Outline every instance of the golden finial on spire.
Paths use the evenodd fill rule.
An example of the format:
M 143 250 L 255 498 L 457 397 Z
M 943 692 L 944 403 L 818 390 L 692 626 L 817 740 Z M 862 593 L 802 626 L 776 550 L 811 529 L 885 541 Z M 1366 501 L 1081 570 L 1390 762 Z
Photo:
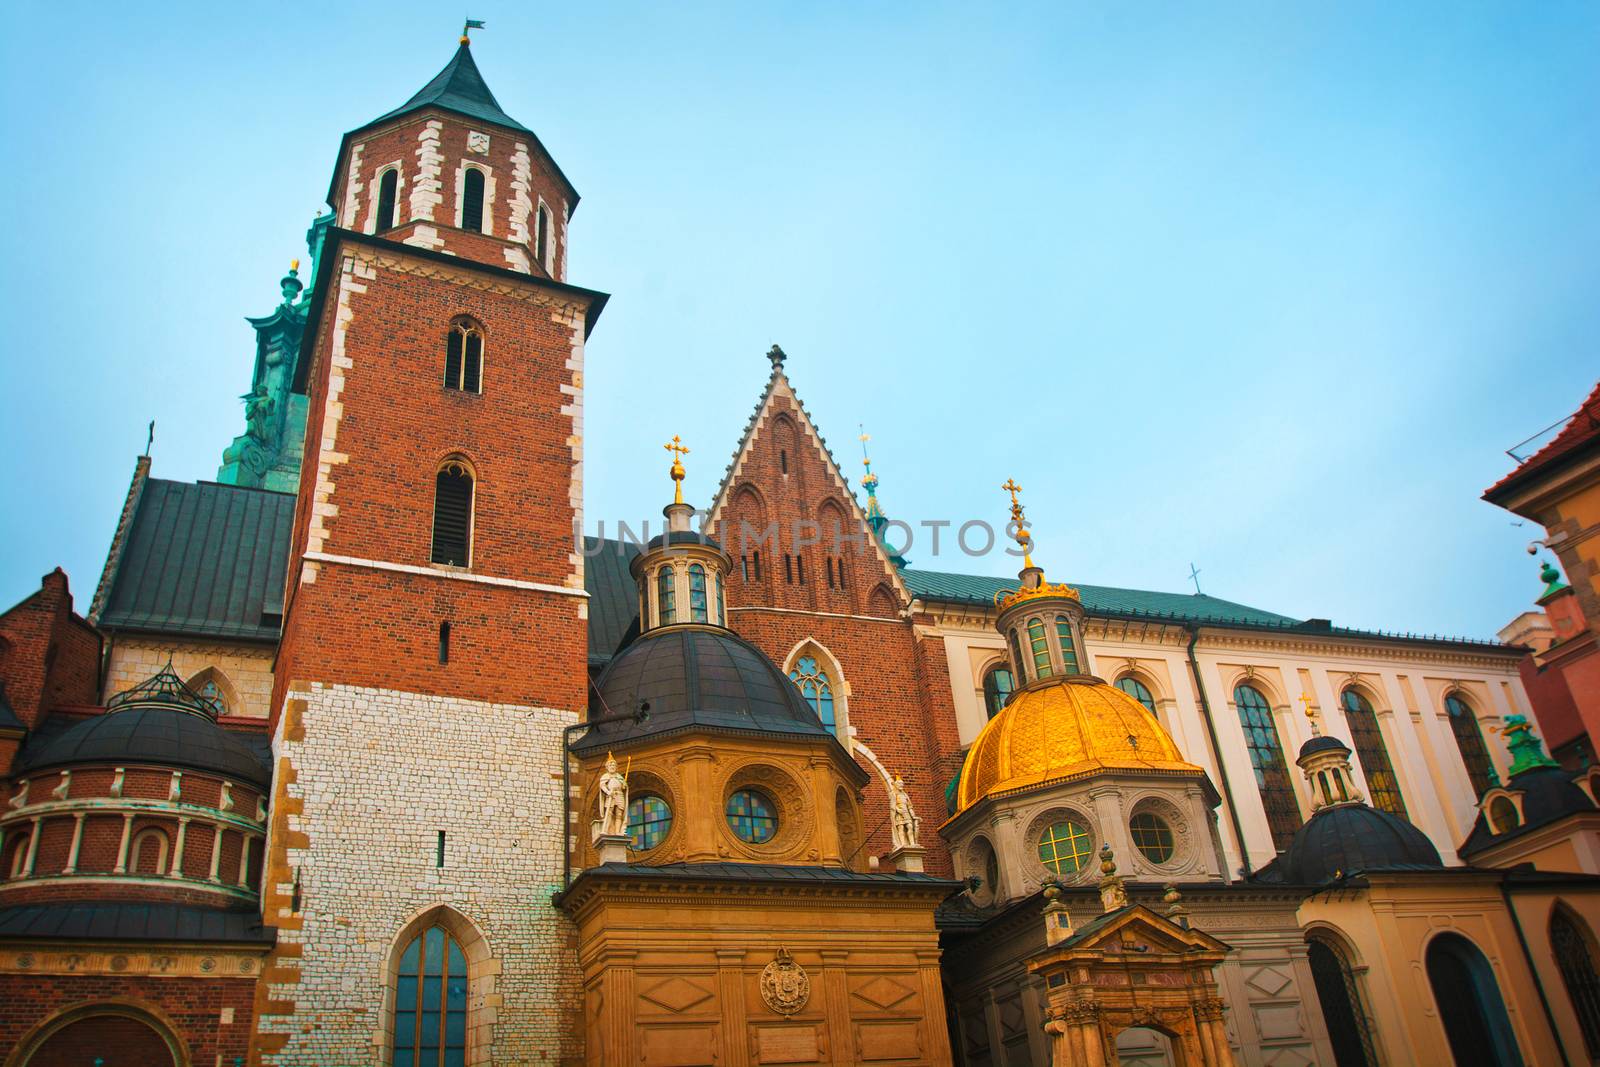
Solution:
M 1033 540 L 1026 527 L 1023 507 L 1020 503 L 1018 495 L 1022 488 L 1009 478 L 1007 482 L 999 487 L 1010 493 L 1011 499 L 1011 516 L 1014 529 L 1013 536 L 1024 553 L 1024 568 L 1032 568 L 1031 551 Z
M 291 273 L 297 272 L 300 261 L 298 258 L 293 258 L 289 268 Z
M 675 434 L 671 441 L 663 446 L 667 450 L 673 454 L 673 460 L 669 474 L 675 485 L 675 504 L 683 504 L 682 489 L 682 482 L 685 477 L 686 472 L 681 462 L 681 455 L 690 453 L 690 449 L 681 445 L 679 436 Z
M 1317 712 L 1313 705 L 1311 696 L 1307 692 L 1303 691 L 1298 698 L 1302 704 L 1303 710 L 1308 720 L 1310 727 L 1313 736 L 1320 736 L 1320 730 L 1317 718 Z

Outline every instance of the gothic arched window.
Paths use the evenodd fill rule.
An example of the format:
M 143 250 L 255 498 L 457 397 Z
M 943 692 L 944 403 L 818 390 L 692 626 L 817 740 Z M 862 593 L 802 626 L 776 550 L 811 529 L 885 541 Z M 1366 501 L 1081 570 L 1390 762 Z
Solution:
M 1234 700 L 1274 845 L 1280 851 L 1286 847 L 1300 824 L 1300 814 L 1286 767 L 1281 744 L 1269 703 L 1260 690 L 1242 683 L 1234 690 Z
M 469 565 L 471 540 L 474 487 L 474 478 L 464 463 L 454 460 L 445 463 L 437 472 L 431 562 L 464 567 Z
M 1590 1059 L 1600 1059 L 1600 981 L 1588 938 L 1576 920 L 1559 907 L 1552 915 L 1550 922 L 1550 941 L 1571 1005 L 1578 1020 Z
M 1451 694 L 1445 698 L 1445 705 L 1450 726 L 1474 791 L 1480 798 L 1491 786 L 1491 764 L 1476 717 L 1470 705 L 1457 694 Z
M 393 167 L 383 172 L 379 182 L 379 191 L 375 222 L 375 233 L 382 233 L 395 225 L 395 214 L 398 184 L 398 170 Z
M 1341 701 L 1350 730 L 1352 742 L 1367 781 L 1370 802 L 1374 807 L 1403 818 L 1407 817 L 1406 807 L 1371 704 L 1359 691 L 1352 687 L 1344 690 Z
M 675 577 L 673 567 L 668 565 L 660 568 L 657 573 L 657 597 L 658 625 L 668 625 L 676 622 Z
M 985 673 L 983 681 L 984 700 L 988 718 L 994 718 L 1004 706 L 1014 688 L 1014 679 L 1011 671 L 1004 666 L 996 665 Z
M 463 174 L 462 228 L 470 231 L 483 232 L 484 224 L 485 178 L 482 171 L 474 167 L 468 167 Z
M 481 393 L 483 338 L 482 330 L 469 319 L 460 319 L 452 324 L 447 336 L 447 345 L 444 382 L 445 388 L 472 393 Z
M 411 940 L 401 955 L 396 984 L 394 1020 L 394 1052 L 391 1067 L 464 1067 L 466 1060 L 468 985 L 466 957 L 457 941 L 442 927 L 432 926 Z
M 200 688 L 199 695 L 211 705 L 217 715 L 224 715 L 228 713 L 225 695 L 214 679 L 208 679 Z
M 1153 715 L 1156 713 L 1156 703 L 1152 693 L 1140 680 L 1131 674 L 1124 676 L 1116 681 L 1115 686 L 1120 689 L 1138 702 Z
M 704 567 L 697 563 L 688 567 L 690 622 L 708 622 L 706 577 Z
M 802 696 L 817 714 L 822 723 L 831 731 L 835 729 L 836 723 L 831 682 L 827 673 L 822 668 L 815 657 L 808 655 L 797 660 L 789 675 L 800 690 Z

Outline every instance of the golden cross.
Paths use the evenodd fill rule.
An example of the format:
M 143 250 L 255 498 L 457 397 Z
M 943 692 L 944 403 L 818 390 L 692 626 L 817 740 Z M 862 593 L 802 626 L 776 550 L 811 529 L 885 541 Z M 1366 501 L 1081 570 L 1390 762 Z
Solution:
M 1014 537 L 1024 554 L 1024 565 L 1029 568 L 1033 566 L 1031 556 L 1032 538 L 1025 526 L 1023 508 L 1019 501 L 1017 494 L 1021 491 L 1022 487 L 1016 484 L 1014 478 L 1010 478 L 1000 487 L 1011 494 L 1011 517 L 1016 530 Z
M 690 452 L 689 448 L 681 445 L 679 435 L 674 435 L 673 439 L 662 447 L 673 454 L 673 461 L 669 473 L 675 485 L 675 504 L 682 504 L 682 482 L 685 476 L 686 472 L 681 462 L 681 456 Z
M 1316 713 L 1312 706 L 1312 698 L 1307 692 L 1303 691 L 1298 698 L 1302 704 L 1303 710 L 1310 724 L 1314 734 L 1320 734 L 1317 728 Z
M 1004 491 L 1009 491 L 1011 498 L 1012 506 L 1014 510 L 1020 506 L 1017 494 L 1021 491 L 1022 487 L 1016 484 L 1014 480 L 1008 478 L 1007 482 L 1000 486 Z

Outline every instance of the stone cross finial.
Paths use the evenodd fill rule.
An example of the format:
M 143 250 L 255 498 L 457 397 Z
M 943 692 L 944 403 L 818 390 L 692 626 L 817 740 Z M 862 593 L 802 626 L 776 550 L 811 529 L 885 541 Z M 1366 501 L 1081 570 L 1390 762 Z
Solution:
M 778 372 L 782 367 L 786 359 L 786 355 L 779 345 L 773 344 L 767 353 L 767 357 L 771 362 L 774 373 Z
M 679 436 L 675 434 L 671 441 L 662 446 L 673 455 L 673 459 L 669 474 L 674 483 L 675 489 L 675 504 L 683 504 L 682 489 L 682 482 L 686 475 L 686 471 L 681 462 L 681 456 L 689 453 L 690 449 L 681 445 Z

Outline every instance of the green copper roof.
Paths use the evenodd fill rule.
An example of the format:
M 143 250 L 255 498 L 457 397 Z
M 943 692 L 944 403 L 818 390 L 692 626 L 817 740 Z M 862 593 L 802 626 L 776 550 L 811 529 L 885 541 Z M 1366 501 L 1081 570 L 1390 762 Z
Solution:
M 531 133 L 528 129 L 505 113 L 486 84 L 471 54 L 470 46 L 462 44 L 448 64 L 426 85 L 402 106 L 373 120 L 372 125 L 432 106 L 505 127 Z
M 1191 622 L 1243 622 L 1278 626 L 1295 624 L 1300 620 L 1201 594 L 1179 594 L 1069 583 L 1079 590 L 1085 610 L 1091 614 L 1134 615 Z M 922 599 L 952 602 L 992 604 L 997 593 L 1017 589 L 1017 580 L 907 568 L 901 574 L 913 594 Z

